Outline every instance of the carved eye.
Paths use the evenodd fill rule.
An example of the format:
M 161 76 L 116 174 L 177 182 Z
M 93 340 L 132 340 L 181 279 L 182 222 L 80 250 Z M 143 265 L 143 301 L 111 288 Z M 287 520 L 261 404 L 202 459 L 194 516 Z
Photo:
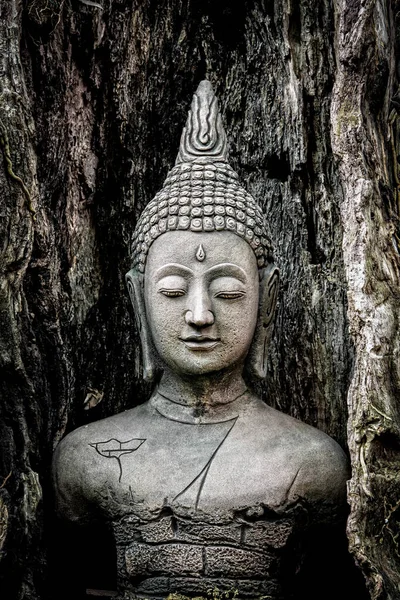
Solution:
M 214 298 L 226 300 L 238 300 L 244 297 L 246 294 L 245 285 L 237 277 L 223 274 L 214 278 L 210 283 L 210 291 Z
M 216 293 L 215 296 L 216 298 L 227 299 L 237 299 L 241 298 L 245 296 L 245 292 L 243 291 L 233 291 L 227 292 L 229 291 L 224 291 L 222 292 Z
M 160 293 L 167 297 L 173 298 L 180 297 L 185 295 L 185 291 L 183 290 L 174 290 L 164 289 L 160 289 L 159 292 Z
M 170 274 L 172 275 L 167 275 L 161 278 L 156 288 L 158 292 L 167 297 L 172 298 L 177 298 L 186 295 L 187 291 L 187 283 L 184 277 L 183 277 L 178 274 Z

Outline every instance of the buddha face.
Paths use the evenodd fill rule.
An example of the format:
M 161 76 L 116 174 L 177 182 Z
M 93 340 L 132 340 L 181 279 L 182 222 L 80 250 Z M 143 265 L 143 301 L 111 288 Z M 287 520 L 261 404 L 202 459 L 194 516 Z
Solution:
M 174 371 L 190 375 L 211 373 L 242 365 L 252 342 L 257 320 L 259 297 L 259 275 L 255 255 L 247 242 L 231 232 L 195 233 L 188 231 L 166 232 L 153 242 L 148 254 L 145 275 L 145 304 L 147 320 L 155 347 L 163 362 Z

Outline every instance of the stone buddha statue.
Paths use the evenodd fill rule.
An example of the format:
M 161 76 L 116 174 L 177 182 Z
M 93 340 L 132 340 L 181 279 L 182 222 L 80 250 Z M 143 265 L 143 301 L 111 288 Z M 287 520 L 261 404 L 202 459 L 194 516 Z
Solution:
M 348 471 L 346 457 L 337 443 L 324 433 L 266 405 L 244 381 L 266 377 L 266 361 L 278 289 L 278 271 L 274 263 L 264 215 L 254 199 L 242 187 L 227 158 L 227 145 L 216 98 L 208 81 L 202 81 L 196 91 L 181 140 L 178 157 L 163 186 L 142 213 L 133 236 L 133 268 L 126 276 L 141 339 L 144 378 L 159 381 L 150 399 L 135 408 L 75 430 L 59 444 L 54 459 L 54 479 L 59 514 L 75 522 L 105 519 L 112 527 L 118 555 L 118 597 L 122 599 L 147 598 L 162 599 L 175 592 L 190 597 L 203 596 L 209 588 L 235 592 L 237 598 L 285 598 L 285 583 L 296 537 L 311 523 L 331 523 L 344 505 Z

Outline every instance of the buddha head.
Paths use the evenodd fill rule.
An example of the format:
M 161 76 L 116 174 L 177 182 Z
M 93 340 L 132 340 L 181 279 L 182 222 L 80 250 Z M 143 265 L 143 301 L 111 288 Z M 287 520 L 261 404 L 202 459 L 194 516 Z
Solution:
M 126 277 L 141 339 L 144 377 L 148 381 L 153 379 L 157 366 L 193 376 L 245 368 L 253 376 L 264 378 L 266 374 L 266 360 L 278 290 L 279 274 L 273 262 L 271 246 L 263 213 L 254 200 L 239 183 L 237 174 L 228 163 L 226 134 L 223 128 L 217 100 L 208 81 L 202 81 L 194 95 L 174 168 L 170 171 L 162 188 L 141 214 L 133 235 L 132 252 L 132 267 Z

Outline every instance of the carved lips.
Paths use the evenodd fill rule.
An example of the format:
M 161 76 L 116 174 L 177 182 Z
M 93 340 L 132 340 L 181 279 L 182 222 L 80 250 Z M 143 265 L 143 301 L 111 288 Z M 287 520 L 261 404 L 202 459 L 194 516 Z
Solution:
M 220 338 L 213 338 L 208 336 L 202 335 L 193 335 L 183 338 L 179 338 L 186 346 L 192 350 L 210 350 L 216 347 L 220 342 Z
M 121 457 L 134 452 L 139 449 L 146 440 L 146 439 L 135 438 L 125 441 L 121 441 L 115 438 L 112 438 L 108 440 L 88 444 L 95 449 L 97 453 L 106 458 L 112 458 L 118 461 L 119 469 L 119 482 L 121 482 L 123 470 L 122 469 Z
M 89 445 L 95 448 L 98 453 L 102 456 L 108 458 L 119 458 L 125 454 L 130 454 L 136 450 L 144 443 L 145 439 L 132 439 L 125 442 L 122 442 L 112 437 L 110 440 L 102 442 L 93 443 Z

